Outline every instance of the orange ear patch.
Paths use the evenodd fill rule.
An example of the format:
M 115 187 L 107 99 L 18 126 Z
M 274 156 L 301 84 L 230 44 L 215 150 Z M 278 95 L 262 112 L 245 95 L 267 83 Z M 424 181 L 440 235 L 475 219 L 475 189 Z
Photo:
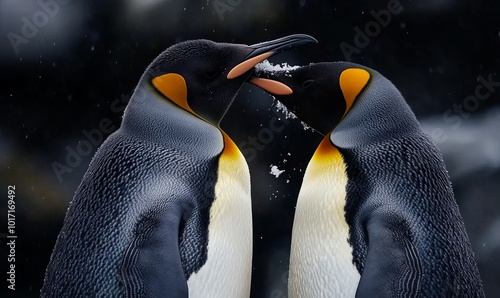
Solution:
M 355 100 L 361 92 L 368 82 L 370 78 L 370 73 L 364 69 L 354 68 L 350 68 L 343 71 L 340 76 L 339 82 L 346 104 L 346 109 L 344 115 L 349 111 L 353 104 Z
M 195 114 L 188 104 L 187 99 L 187 85 L 185 79 L 181 75 L 174 73 L 169 73 L 157 77 L 152 80 L 152 82 L 156 89 L 173 102 L 185 110 Z

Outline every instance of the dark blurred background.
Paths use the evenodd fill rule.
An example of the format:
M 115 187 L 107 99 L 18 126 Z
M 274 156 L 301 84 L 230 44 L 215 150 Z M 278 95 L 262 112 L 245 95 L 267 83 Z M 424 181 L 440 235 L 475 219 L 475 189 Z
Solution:
M 319 45 L 308 45 L 270 59 L 274 63 L 305 64 L 322 61 L 352 60 L 378 70 L 398 86 L 427 131 L 435 138 L 443 153 L 481 272 L 487 296 L 500 298 L 500 103 L 500 47 L 500 2 L 492 0 L 467 1 L 449 0 L 371 0 L 338 1 L 232 0 L 115 0 L 111 1 L 51 0 L 0 0 L 0 198 L 2 297 L 37 297 L 41 288 L 45 268 L 69 203 L 96 149 L 109 133 L 99 129 L 101 121 L 111 121 L 115 129 L 119 126 L 124 106 L 145 68 L 164 49 L 179 41 L 202 38 L 220 41 L 251 44 L 296 33 L 310 34 L 319 40 Z M 253 86 L 246 85 L 241 91 L 222 125 L 244 152 L 252 175 L 254 222 L 254 263 L 252 297 L 286 297 L 287 268 L 294 207 L 305 167 L 321 137 L 311 130 L 305 130 L 298 119 L 288 119 L 276 109 L 273 98 Z M 16 185 L 16 292 L 7 290 L 7 185 Z M 481 90 L 488 93 L 483 100 L 476 99 L 476 89 L 486 81 L 494 81 Z M 276 118 L 280 131 L 270 129 Z M 272 166 L 276 172 L 285 171 L 278 175 L 270 174 Z M 252 137 L 258 144 L 250 145 Z

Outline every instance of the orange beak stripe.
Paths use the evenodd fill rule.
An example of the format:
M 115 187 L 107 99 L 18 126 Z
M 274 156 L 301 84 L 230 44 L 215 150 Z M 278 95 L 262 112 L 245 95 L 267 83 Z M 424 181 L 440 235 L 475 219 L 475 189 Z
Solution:
M 236 78 L 240 76 L 251 69 L 257 64 L 272 56 L 274 54 L 271 50 L 271 52 L 267 52 L 251 58 L 240 63 L 234 67 L 230 70 L 227 76 L 227 79 L 232 79 Z

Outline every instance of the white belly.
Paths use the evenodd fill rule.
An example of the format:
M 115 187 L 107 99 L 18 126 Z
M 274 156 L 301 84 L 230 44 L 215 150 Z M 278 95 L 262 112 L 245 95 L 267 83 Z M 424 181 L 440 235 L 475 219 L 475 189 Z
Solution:
M 233 152 L 222 155 L 219 161 L 219 177 L 215 189 L 215 199 L 210 211 L 207 261 L 197 273 L 192 274 L 188 281 L 189 298 L 218 298 L 223 297 L 246 298 L 250 297 L 250 288 L 252 264 L 252 244 L 253 238 L 250 187 L 250 179 L 248 167 L 240 151 L 236 151 L 232 148 Z
M 307 168 L 298 198 L 293 226 L 289 278 L 289 297 L 317 298 L 324 297 L 354 297 L 360 277 L 358 272 L 353 263 L 352 248 L 348 242 L 349 228 L 345 220 L 344 210 L 346 199 L 346 191 L 347 177 L 345 171 L 345 165 L 339 151 L 328 143 L 328 137 L 326 141 L 322 143 L 311 160 Z

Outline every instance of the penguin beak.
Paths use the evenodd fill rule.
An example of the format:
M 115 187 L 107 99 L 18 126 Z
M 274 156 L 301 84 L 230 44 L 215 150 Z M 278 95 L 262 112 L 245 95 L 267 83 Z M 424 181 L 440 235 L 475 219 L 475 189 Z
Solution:
M 248 82 L 258 87 L 271 94 L 276 96 L 287 95 L 292 95 L 293 91 L 290 86 L 294 85 L 287 70 L 275 69 L 265 67 L 255 72 Z
M 246 47 L 252 51 L 244 58 L 245 59 L 230 70 L 227 75 L 227 79 L 233 79 L 242 75 L 253 68 L 254 66 L 270 57 L 301 45 L 311 43 L 319 43 L 316 39 L 308 35 L 302 34 L 296 34 L 273 40 L 248 46 Z M 292 90 L 287 86 L 279 82 L 271 80 L 267 80 L 263 83 L 264 79 L 259 79 L 259 82 L 254 84 L 273 94 L 291 94 Z M 253 83 L 252 80 L 249 82 Z

